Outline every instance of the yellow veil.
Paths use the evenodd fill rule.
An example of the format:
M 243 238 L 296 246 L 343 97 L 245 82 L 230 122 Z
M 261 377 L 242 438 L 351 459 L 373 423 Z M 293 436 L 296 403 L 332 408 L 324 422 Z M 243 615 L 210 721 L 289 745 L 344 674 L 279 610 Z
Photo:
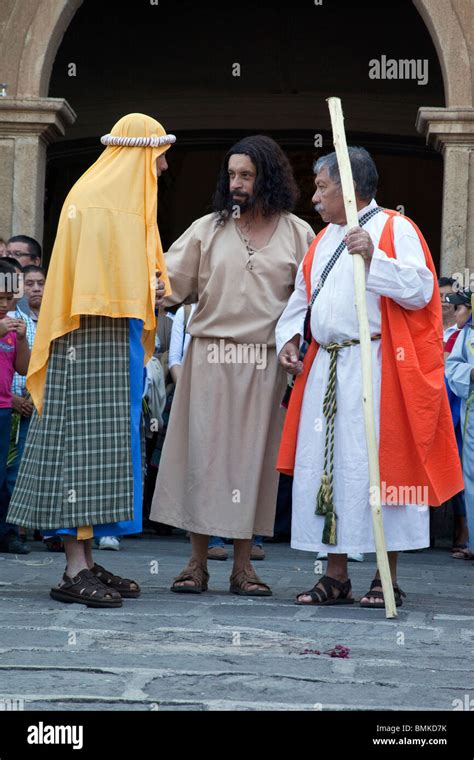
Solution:
M 155 306 L 155 275 L 159 270 L 166 286 L 166 296 L 171 292 L 157 224 L 157 184 L 156 159 L 170 148 L 170 144 L 159 144 L 159 139 L 147 140 L 153 144 L 147 147 L 113 146 L 114 138 L 160 138 L 171 143 L 175 138 L 168 136 L 160 123 L 146 115 L 134 113 L 120 119 L 110 134 L 101 141 L 109 145 L 97 160 L 74 185 L 67 197 L 61 213 L 50 265 L 27 378 L 27 386 L 38 413 L 42 413 L 44 390 L 51 342 L 80 327 L 80 315 L 98 315 L 116 318 L 136 318 L 144 321 L 143 342 L 147 362 L 153 353 L 156 327 Z

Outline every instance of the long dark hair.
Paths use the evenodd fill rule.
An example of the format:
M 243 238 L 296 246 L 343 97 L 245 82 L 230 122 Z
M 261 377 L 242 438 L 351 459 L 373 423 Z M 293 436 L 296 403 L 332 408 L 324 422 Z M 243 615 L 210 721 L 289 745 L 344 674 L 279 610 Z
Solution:
M 250 158 L 256 169 L 256 177 L 253 195 L 249 202 L 249 211 L 254 212 L 258 211 L 264 216 L 270 216 L 276 213 L 291 212 L 294 208 L 299 196 L 299 192 L 293 174 L 293 170 L 287 157 L 278 144 L 271 138 L 261 135 L 256 135 L 242 139 L 231 148 L 226 155 L 222 165 L 215 193 L 213 197 L 213 209 L 217 215 L 217 224 L 224 224 L 231 213 L 235 202 L 230 195 L 229 186 L 228 164 L 231 156 L 237 154 L 245 154 Z

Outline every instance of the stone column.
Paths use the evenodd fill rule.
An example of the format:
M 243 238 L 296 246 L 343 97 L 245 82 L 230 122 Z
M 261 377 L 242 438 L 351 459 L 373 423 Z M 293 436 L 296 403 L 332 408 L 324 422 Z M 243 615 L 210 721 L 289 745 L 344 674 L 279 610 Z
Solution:
M 30 98 L 16 99 L 8 98 L 0 98 L 0 178 L 2 203 L 0 207 L 0 235 L 6 238 L 15 234 L 25 234 L 33 237 L 42 243 L 44 215 L 44 199 L 46 156 L 47 147 L 50 143 L 63 136 L 68 126 L 74 123 L 76 115 L 67 102 L 62 99 L 46 98 Z
M 420 108 L 416 125 L 419 132 L 426 136 L 427 142 L 444 155 L 444 178 L 441 259 L 441 276 L 452 276 L 457 272 L 463 273 L 466 268 L 472 272 L 471 286 L 474 286 L 474 108 Z

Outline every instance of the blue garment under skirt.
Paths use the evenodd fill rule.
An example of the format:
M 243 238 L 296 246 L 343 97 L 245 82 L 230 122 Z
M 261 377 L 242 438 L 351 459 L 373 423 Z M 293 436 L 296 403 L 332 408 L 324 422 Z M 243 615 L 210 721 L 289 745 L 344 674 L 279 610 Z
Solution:
M 130 375 L 130 414 L 131 436 L 131 448 L 133 472 L 134 503 L 134 516 L 133 520 L 91 526 L 95 538 L 136 534 L 142 531 L 143 492 L 142 469 L 141 436 L 142 401 L 146 371 L 144 367 L 144 351 L 142 343 L 143 321 L 136 319 L 129 318 Z M 57 536 L 77 536 L 77 528 L 71 529 L 60 529 L 43 533 L 45 539 Z
M 455 432 L 459 455 L 462 462 L 462 445 L 461 406 L 461 399 L 454 393 L 450 387 L 446 377 L 445 376 L 445 381 Z M 466 517 L 466 512 L 464 491 L 461 491 L 452 498 L 453 515 L 457 517 Z

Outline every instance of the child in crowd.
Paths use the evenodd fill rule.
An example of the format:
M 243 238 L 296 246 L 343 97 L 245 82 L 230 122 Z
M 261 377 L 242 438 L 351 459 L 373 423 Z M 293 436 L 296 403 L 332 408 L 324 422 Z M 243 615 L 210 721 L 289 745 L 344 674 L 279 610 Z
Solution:
M 463 552 L 465 559 L 474 559 L 474 414 L 471 414 L 471 406 L 474 399 L 474 334 L 472 322 L 472 302 L 474 295 L 470 290 L 466 290 L 447 295 L 446 300 L 450 303 L 456 305 L 457 328 L 461 330 L 457 338 L 454 346 L 446 362 L 446 375 L 450 388 L 461 400 L 460 420 L 462 433 L 462 462 L 465 487 L 465 503 L 468 533 L 468 548 Z
M 7 313 L 14 308 L 15 297 L 19 289 L 19 278 L 13 266 L 0 260 L 0 551 L 12 553 L 27 553 L 19 539 L 17 527 L 6 524 L 6 516 L 8 509 L 8 503 L 6 483 L 7 471 L 7 461 L 10 439 L 10 433 L 12 417 L 12 382 L 15 371 L 22 375 L 27 375 L 30 352 L 26 336 L 26 323 L 21 319 L 9 317 Z

